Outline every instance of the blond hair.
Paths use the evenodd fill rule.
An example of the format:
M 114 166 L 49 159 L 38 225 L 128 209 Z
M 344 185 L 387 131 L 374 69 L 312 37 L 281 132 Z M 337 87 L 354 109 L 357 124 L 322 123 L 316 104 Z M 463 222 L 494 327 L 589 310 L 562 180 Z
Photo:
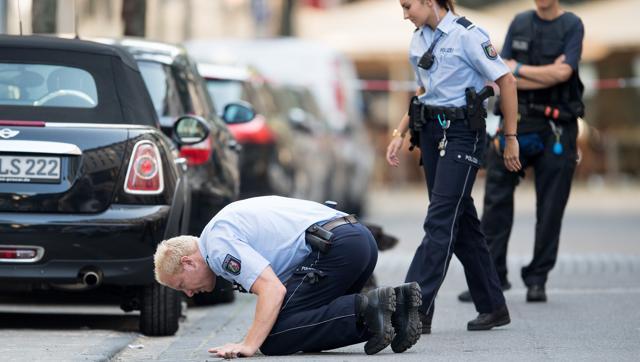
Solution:
M 160 284 L 164 284 L 159 277 L 164 276 L 170 276 L 182 272 L 183 268 L 181 262 L 181 258 L 184 256 L 188 256 L 196 252 L 198 248 L 197 244 L 198 238 L 193 236 L 186 235 L 182 235 L 162 241 L 158 246 L 154 255 L 154 266 L 155 278 Z

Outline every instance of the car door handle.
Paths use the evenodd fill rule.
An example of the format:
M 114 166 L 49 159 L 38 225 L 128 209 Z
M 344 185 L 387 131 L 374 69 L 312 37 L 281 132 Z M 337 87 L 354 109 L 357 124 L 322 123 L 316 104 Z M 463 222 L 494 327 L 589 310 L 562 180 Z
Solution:
M 175 164 L 181 167 L 184 172 L 186 172 L 188 168 L 187 159 L 183 157 L 179 157 L 181 158 L 176 158 L 174 161 Z
M 235 140 L 228 140 L 227 143 L 227 147 L 232 150 L 238 152 L 240 152 L 242 149 L 242 145 Z

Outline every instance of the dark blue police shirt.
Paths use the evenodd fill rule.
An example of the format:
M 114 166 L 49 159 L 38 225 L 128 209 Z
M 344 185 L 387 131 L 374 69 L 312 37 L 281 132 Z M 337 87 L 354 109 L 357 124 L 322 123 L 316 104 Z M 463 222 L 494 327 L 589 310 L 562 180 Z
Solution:
M 534 11 L 533 20 L 537 25 L 544 26 L 560 20 L 564 17 L 569 17 L 570 25 L 567 30 L 564 41 L 565 45 L 563 53 L 566 58 L 565 63 L 571 66 L 573 70 L 577 70 L 581 58 L 582 48 L 582 44 L 584 36 L 584 26 L 580 18 L 571 12 L 566 12 L 555 19 L 550 21 L 542 19 Z M 505 59 L 512 59 L 512 29 L 514 25 L 513 20 L 506 35 L 502 51 L 501 52 L 501 57 Z

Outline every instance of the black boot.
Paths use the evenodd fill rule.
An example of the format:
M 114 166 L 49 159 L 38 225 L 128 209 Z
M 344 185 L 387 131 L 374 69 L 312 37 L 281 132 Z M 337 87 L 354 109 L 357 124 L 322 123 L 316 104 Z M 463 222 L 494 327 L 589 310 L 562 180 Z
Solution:
M 395 288 L 396 300 L 396 309 L 392 316 L 392 323 L 396 334 L 391 343 L 392 350 L 396 353 L 401 353 L 413 346 L 420 338 L 422 328 L 421 319 L 418 314 L 418 308 L 422 303 L 421 289 L 418 283 L 414 282 L 404 284 Z
M 431 334 L 431 328 L 433 316 L 433 310 L 434 310 L 433 306 L 428 314 L 423 313 L 421 310 L 419 313 L 419 319 L 420 317 L 422 327 L 421 334 Z
M 527 291 L 526 300 L 528 302 L 546 302 L 547 298 L 546 294 L 545 287 L 544 285 L 533 285 L 529 286 Z
M 358 309 L 359 315 L 369 331 L 372 335 L 365 344 L 364 349 L 366 354 L 374 354 L 386 348 L 391 342 L 394 336 L 394 331 L 391 319 L 393 313 L 396 307 L 396 296 L 393 287 L 381 287 L 360 295 L 360 305 Z
M 495 311 L 491 313 L 480 313 L 477 318 L 469 322 L 468 323 L 467 328 L 469 331 L 488 330 L 497 327 L 505 325 L 510 323 L 510 318 L 508 310 L 505 304 L 504 306 Z
M 463 292 L 458 295 L 458 300 L 462 302 L 472 302 L 472 298 L 470 293 L 469 290 Z M 504 291 L 511 289 L 511 285 L 510 282 L 506 281 L 500 285 L 503 292 Z

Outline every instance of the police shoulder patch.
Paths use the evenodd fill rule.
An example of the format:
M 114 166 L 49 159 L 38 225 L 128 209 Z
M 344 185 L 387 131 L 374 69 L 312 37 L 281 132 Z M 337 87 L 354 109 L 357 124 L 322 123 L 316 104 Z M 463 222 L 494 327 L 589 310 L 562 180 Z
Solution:
M 241 271 L 241 261 L 237 258 L 229 254 L 227 254 L 222 264 L 223 269 L 234 275 L 239 275 Z
M 485 41 L 487 42 L 482 43 L 482 47 L 485 54 L 489 59 L 493 60 L 497 59 L 498 54 L 495 48 L 490 41 Z

